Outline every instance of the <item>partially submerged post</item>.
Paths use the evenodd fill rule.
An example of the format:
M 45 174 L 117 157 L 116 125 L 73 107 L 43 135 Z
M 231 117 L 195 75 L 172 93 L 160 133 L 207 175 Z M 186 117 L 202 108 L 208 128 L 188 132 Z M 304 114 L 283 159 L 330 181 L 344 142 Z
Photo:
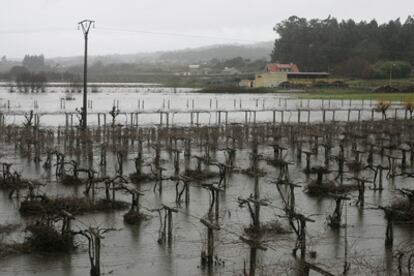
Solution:
M 209 208 L 207 216 L 211 219 L 213 215 L 213 206 L 214 208 L 215 220 L 218 221 L 219 219 L 219 213 L 220 207 L 219 196 L 221 191 L 223 191 L 223 190 L 219 185 L 211 184 L 202 184 L 202 187 L 205 188 L 210 191 L 211 197 L 210 205 Z
M 387 178 L 395 178 L 393 177 L 397 176 L 396 170 L 397 168 L 397 160 L 401 159 L 400 157 L 391 155 L 392 154 L 388 154 L 384 155 L 388 158 L 388 169 Z
M 356 204 L 357 206 L 364 207 L 365 200 L 364 198 L 365 188 L 365 184 L 368 183 L 372 183 L 372 181 L 365 178 L 354 177 L 350 178 L 354 180 L 357 182 L 358 192 L 358 198 Z
M 315 153 L 311 151 L 303 150 L 302 153 L 306 155 L 306 162 L 305 173 L 310 173 L 311 171 L 311 155 L 315 155 Z
M 130 224 L 136 224 L 140 223 L 143 218 L 144 220 L 146 216 L 141 213 L 140 210 L 140 197 L 144 196 L 144 194 L 136 189 L 128 187 L 127 185 L 123 184 L 121 186 L 120 184 L 120 189 L 124 190 L 125 191 L 131 195 L 131 206 L 129 211 L 125 214 L 124 215 L 124 221 Z
M 222 187 L 226 188 L 227 182 L 227 173 L 228 169 L 231 169 L 231 167 L 227 166 L 228 165 L 217 161 L 211 162 L 211 161 L 207 164 L 217 166 L 219 169 L 219 177 L 220 175 L 219 182 L 219 186 Z
M 185 191 L 185 202 L 187 206 L 188 206 L 190 199 L 190 195 L 189 184 L 193 179 L 184 175 L 179 175 L 177 176 L 173 176 L 169 178 L 170 180 L 175 181 L 176 181 L 176 202 L 180 207 L 182 200 L 182 196 Z M 179 191 L 179 185 L 181 181 L 183 183 L 183 187 L 181 191 Z
M 177 149 L 172 149 L 172 151 L 174 155 L 174 171 L 175 175 L 179 175 L 180 171 L 180 155 L 181 151 Z
M 383 190 L 383 171 L 386 169 L 388 169 L 388 167 L 385 167 L 381 164 L 379 164 L 375 166 L 374 165 L 370 165 L 365 167 L 374 171 L 374 178 L 372 182 L 373 184 L 373 188 L 371 189 L 381 191 Z M 378 188 L 377 186 L 378 183 Z
M 292 221 L 291 226 L 296 234 L 297 238 L 294 249 L 292 250 L 292 254 L 296 257 L 297 250 L 300 249 L 301 257 L 301 259 L 305 259 L 306 255 L 306 222 L 315 222 L 315 221 L 301 214 L 297 213 L 293 213 L 292 215 L 291 213 L 292 218 L 296 220 L 296 226 Z
M 384 211 L 384 216 L 387 222 L 385 238 L 385 246 L 388 247 L 392 247 L 393 245 L 394 236 L 393 233 L 393 227 L 394 211 L 390 207 L 386 207 L 380 206 L 378 208 Z
M 245 199 L 240 197 L 238 198 L 239 206 L 239 207 L 243 208 L 241 207 L 247 206 L 252 220 L 251 229 L 254 233 L 260 231 L 261 226 L 260 219 L 260 206 L 268 206 L 268 202 L 265 200 L 261 200 L 258 198 L 254 197 L 251 195 L 250 197 Z M 253 208 L 252 206 L 253 203 Z
M 324 164 L 326 168 L 329 168 L 330 162 L 331 151 L 333 147 L 331 143 L 323 143 L 322 145 L 324 148 Z
M 118 109 L 114 104 L 110 112 L 109 111 L 110 116 L 111 114 L 112 120 L 111 126 L 114 127 L 115 127 L 116 118 L 120 113 L 119 107 Z
M 338 169 L 338 173 L 334 180 L 336 180 L 339 178 L 341 184 L 343 184 L 344 167 L 345 161 L 344 147 L 341 143 L 340 146 L 340 150 L 337 156 L 332 156 L 332 157 L 337 163 Z
M 261 242 L 256 240 L 246 238 L 242 236 L 239 236 L 240 240 L 247 244 L 250 248 L 250 259 L 249 274 L 246 274 L 250 276 L 255 276 L 256 268 L 257 251 L 258 249 L 266 252 L 267 248 L 263 246 Z
M 170 244 L 172 240 L 173 235 L 172 237 L 173 222 L 172 213 L 177 213 L 178 211 L 176 208 L 170 207 L 166 205 L 163 204 L 163 208 L 166 210 L 168 222 L 167 228 L 168 230 L 167 235 L 167 239 Z
M 80 231 L 77 233 L 87 238 L 89 250 L 88 251 L 90 262 L 91 267 L 90 272 L 90 276 L 101 276 L 101 262 L 100 264 L 101 258 L 101 240 L 104 239 L 104 234 L 111 231 L 115 231 L 113 229 L 94 227 L 89 227 L 88 229 Z
M 333 228 L 336 229 L 340 228 L 341 224 L 342 212 L 343 205 L 343 201 L 346 201 L 351 199 L 347 196 L 343 195 L 331 194 L 330 196 L 334 198 L 335 202 L 335 208 L 333 214 L 328 216 L 327 218 L 328 222 L 328 225 Z
M 236 153 L 236 149 L 232 147 L 227 147 L 225 150 L 227 155 L 226 156 L 226 164 L 230 169 L 231 171 L 234 167 Z
M 285 212 L 288 214 L 289 220 L 290 218 L 289 214 L 291 214 L 295 213 L 295 196 L 294 189 L 302 186 L 298 185 L 286 180 L 279 180 L 275 182 L 274 182 L 281 197 L 285 207 Z M 289 193 L 287 197 L 284 192 L 283 193 L 280 187 L 280 186 L 284 186 L 289 187 Z
M 216 231 L 220 230 L 220 227 L 216 224 L 211 223 L 211 222 L 204 219 L 200 219 L 200 222 L 207 227 L 207 252 L 203 251 L 202 253 L 201 260 L 203 265 L 207 264 L 208 267 L 211 268 L 213 264 L 214 250 L 214 233 L 215 229 Z

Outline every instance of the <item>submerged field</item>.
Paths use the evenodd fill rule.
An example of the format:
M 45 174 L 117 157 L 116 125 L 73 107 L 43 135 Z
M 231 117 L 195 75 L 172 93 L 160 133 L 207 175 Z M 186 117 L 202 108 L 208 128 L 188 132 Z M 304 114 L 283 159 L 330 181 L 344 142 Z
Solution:
M 0 275 L 87 275 L 91 268 L 87 237 L 78 232 L 94 229 L 103 231 L 100 250 L 100 268 L 102 274 L 129 275 L 254 275 L 303 275 L 307 267 L 339 275 L 349 263 L 349 275 L 398 274 L 398 259 L 403 272 L 407 273 L 412 248 L 414 211 L 411 193 L 414 161 L 413 122 L 405 119 L 387 120 L 362 118 L 359 123 L 352 117 L 350 122 L 328 121 L 324 123 L 316 117 L 309 122 L 296 123 L 292 120 L 281 124 L 264 117 L 256 123 L 235 116 L 231 123 L 218 125 L 212 120 L 200 125 L 179 124 L 165 127 L 148 122 L 141 126 L 119 125 L 93 126 L 85 132 L 75 127 L 37 126 L 8 121 L 0 129 L 1 197 L 0 208 L 3 233 L 0 264 Z M 284 108 L 284 102 L 269 96 L 263 102 L 250 95 L 242 100 L 244 106 Z M 53 234 L 61 243 L 60 248 L 50 247 L 33 225 L 50 227 L 63 235 Z M 218 104 L 234 109 L 234 98 L 222 98 L 217 94 Z M 207 231 L 209 225 L 213 230 L 213 247 L 209 246 Z M 209 96 L 203 104 L 208 108 L 216 102 Z M 287 102 L 291 109 L 308 103 Z M 338 102 L 330 104 L 339 108 L 349 103 Z M 180 93 L 181 105 L 186 105 L 186 98 Z M 162 101 L 154 99 L 154 104 L 162 105 Z M 388 234 L 391 221 L 393 235 Z M 364 108 L 376 108 L 366 103 Z M 95 107 L 108 110 L 100 104 Z M 296 247 L 296 257 L 291 254 Z M 112 105 L 112 98 L 105 104 Z M 175 98 L 170 95 L 172 105 Z M 321 101 L 310 104 L 320 105 Z

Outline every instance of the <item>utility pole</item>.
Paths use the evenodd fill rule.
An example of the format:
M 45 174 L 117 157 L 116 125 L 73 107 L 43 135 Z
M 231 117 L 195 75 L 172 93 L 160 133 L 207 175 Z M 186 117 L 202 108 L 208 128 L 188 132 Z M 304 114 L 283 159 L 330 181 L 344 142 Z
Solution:
M 79 25 L 81 26 L 84 36 L 85 45 L 84 50 L 84 78 L 83 99 L 83 104 L 81 118 L 82 116 L 82 121 L 81 128 L 85 130 L 87 127 L 87 60 L 88 40 L 88 36 L 91 26 L 95 27 L 95 21 L 91 20 L 83 20 L 78 23 L 78 28 L 79 30 Z

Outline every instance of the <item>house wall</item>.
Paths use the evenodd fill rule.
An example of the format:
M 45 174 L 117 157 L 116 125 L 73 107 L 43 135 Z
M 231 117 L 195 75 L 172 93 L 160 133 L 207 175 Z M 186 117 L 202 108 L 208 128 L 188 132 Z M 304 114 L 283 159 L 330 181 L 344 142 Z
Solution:
M 279 84 L 288 80 L 286 72 L 277 72 L 273 73 L 256 73 L 255 78 L 255 87 L 277 87 Z
M 250 88 L 252 88 L 254 85 L 253 86 L 254 82 L 253 80 L 241 80 L 239 83 L 240 88 L 241 87 Z
M 310 87 L 315 85 L 315 83 L 322 82 L 329 82 L 329 76 L 314 76 L 310 77 L 303 75 L 305 76 L 299 76 L 292 78 L 288 76 L 288 79 L 289 83 L 296 85 L 302 85 L 300 86 Z M 336 81 L 334 80 L 333 80 L 331 81 Z

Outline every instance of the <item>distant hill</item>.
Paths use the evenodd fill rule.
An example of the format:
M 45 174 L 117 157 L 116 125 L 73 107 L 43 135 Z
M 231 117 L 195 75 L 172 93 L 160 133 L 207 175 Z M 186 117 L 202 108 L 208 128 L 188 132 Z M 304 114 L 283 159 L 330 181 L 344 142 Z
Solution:
M 99 61 L 103 64 L 130 63 L 160 63 L 183 64 L 194 64 L 206 62 L 212 59 L 225 60 L 234 58 L 239 56 L 245 59 L 255 60 L 260 59 L 270 59 L 271 52 L 273 48 L 273 41 L 245 45 L 239 44 L 232 44 L 216 45 L 172 51 L 166 51 L 145 53 L 129 54 L 119 54 L 96 56 L 89 56 L 89 65 Z M 78 56 L 76 57 L 59 57 L 47 59 L 47 63 L 53 66 L 59 65 L 62 66 L 69 66 L 78 65 L 83 63 L 83 56 Z
M 273 46 L 273 42 L 265 42 L 251 45 L 217 45 L 192 49 L 187 49 L 167 52 L 160 55 L 159 59 L 167 62 L 187 64 L 194 63 L 202 63 L 214 59 L 222 60 L 231 59 L 239 56 L 245 59 L 255 60 L 260 59 L 269 59 Z

